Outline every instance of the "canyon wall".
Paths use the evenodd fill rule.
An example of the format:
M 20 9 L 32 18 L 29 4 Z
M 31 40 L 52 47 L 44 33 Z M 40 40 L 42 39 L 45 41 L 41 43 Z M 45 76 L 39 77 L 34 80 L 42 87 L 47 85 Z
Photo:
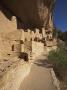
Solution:
M 22 21 L 22 25 L 23 27 L 32 28 L 38 27 L 39 28 L 46 26 L 46 24 L 50 24 L 49 23 L 50 18 L 52 18 L 52 10 L 54 2 L 54 0 L 1 0 L 6 6 L 8 8 Z M 52 20 L 51 23 L 53 23 Z

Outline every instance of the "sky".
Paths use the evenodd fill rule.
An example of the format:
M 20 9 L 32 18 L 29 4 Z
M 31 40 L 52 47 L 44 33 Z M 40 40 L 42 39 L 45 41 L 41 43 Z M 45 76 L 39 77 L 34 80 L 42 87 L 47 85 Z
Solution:
M 54 24 L 58 29 L 63 31 L 67 31 L 67 0 L 56 0 L 55 8 L 54 13 Z

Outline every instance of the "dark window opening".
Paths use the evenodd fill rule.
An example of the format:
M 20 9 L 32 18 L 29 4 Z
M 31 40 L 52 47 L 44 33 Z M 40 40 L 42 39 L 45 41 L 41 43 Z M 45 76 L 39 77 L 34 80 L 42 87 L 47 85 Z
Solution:
M 49 36 L 47 36 L 47 40 L 49 40 Z
M 12 51 L 14 51 L 14 45 L 12 45 Z
M 19 58 L 24 59 L 26 61 L 30 60 L 28 58 L 28 54 L 24 52 L 21 52 Z
M 20 44 L 24 44 L 23 40 L 20 40 Z
M 10 54 L 6 54 L 9 56 L 10 56 Z
M 26 37 L 25 40 L 26 41 L 27 41 Z
M 32 38 L 29 40 L 32 41 Z
M 36 37 L 35 36 L 34 41 L 38 41 L 38 38 Z

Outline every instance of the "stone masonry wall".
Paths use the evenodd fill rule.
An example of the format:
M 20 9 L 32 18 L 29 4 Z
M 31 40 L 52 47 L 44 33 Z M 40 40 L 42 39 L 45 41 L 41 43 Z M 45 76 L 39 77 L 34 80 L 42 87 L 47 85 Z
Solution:
M 34 59 L 40 55 L 44 53 L 45 49 L 44 44 L 40 42 L 36 42 L 32 41 L 32 53 L 33 59 Z
M 31 64 L 23 61 L 24 60 L 20 60 L 18 61 L 17 59 L 17 61 L 13 63 L 10 67 L 6 68 L 5 67 L 5 71 L 0 73 L 1 78 L 0 79 L 0 90 L 18 90 L 22 81 L 23 81 L 25 77 L 29 74 L 31 66 Z M 6 71 L 6 69 L 7 69 L 7 70 Z M 2 75 L 2 76 L 1 77 L 1 75 Z

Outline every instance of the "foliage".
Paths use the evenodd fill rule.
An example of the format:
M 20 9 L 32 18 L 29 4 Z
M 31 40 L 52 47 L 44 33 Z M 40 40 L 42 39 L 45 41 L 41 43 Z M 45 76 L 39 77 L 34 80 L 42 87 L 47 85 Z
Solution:
M 62 40 L 67 44 L 67 31 L 63 32 L 55 27 L 53 31 L 53 37 L 57 37 L 55 38 Z
M 60 80 L 65 82 L 67 85 L 66 80 L 67 82 L 67 51 L 65 47 L 65 45 L 63 45 L 59 44 L 57 50 L 55 51 L 53 50 L 52 52 L 51 50 L 48 56 L 48 60 L 51 61 L 49 62 L 53 64 L 53 67 L 55 71 L 57 76 L 58 76 Z
M 59 48 L 55 51 L 51 51 L 48 56 L 48 57 L 53 63 L 54 64 L 57 66 L 62 66 L 60 67 L 64 68 L 62 67 L 67 68 L 67 51 L 63 48 L 59 47 L 61 48 Z
M 67 45 L 67 31 L 66 31 L 62 33 L 62 38 L 61 39 L 66 42 Z
M 53 30 L 53 37 L 60 38 L 61 38 L 62 34 L 62 31 L 59 29 L 57 29 L 56 26 Z

